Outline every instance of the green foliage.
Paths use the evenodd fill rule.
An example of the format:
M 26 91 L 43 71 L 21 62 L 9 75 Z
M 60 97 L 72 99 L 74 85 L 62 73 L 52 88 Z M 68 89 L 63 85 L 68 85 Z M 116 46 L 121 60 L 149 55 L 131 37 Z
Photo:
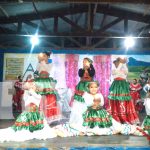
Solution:
M 141 78 L 140 77 L 140 75 L 144 70 L 149 69 L 150 69 L 150 67 L 140 66 L 128 66 L 129 71 L 128 76 L 128 80 L 130 81 L 136 78 L 137 79 Z

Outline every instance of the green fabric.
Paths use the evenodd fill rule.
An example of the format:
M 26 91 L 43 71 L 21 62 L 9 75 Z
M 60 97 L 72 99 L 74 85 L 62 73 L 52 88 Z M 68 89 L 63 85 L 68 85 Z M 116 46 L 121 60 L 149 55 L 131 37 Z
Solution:
M 83 126 L 90 126 L 88 127 L 93 128 L 97 126 L 101 128 L 105 128 L 106 126 L 106 128 L 112 126 L 112 116 L 108 114 L 106 110 L 105 109 L 101 109 L 100 106 L 98 109 L 94 109 L 91 107 L 89 107 L 87 111 L 84 113 L 83 114 L 83 120 L 84 118 Z M 95 120 L 96 118 L 101 120 L 97 121 L 99 120 Z M 91 121 L 86 121 L 86 119 L 88 119 Z M 92 120 L 89 119 L 92 118 Z M 94 121 L 93 120 L 94 118 Z
M 57 82 L 57 81 L 50 77 L 48 78 L 35 78 L 35 80 L 34 80 L 37 86 L 44 89 L 53 89 L 53 84 L 56 84 Z M 57 92 L 55 91 L 39 91 L 41 92 L 37 92 L 37 94 L 44 95 L 49 94 L 53 94 L 57 95 Z
M 111 86 L 109 90 L 110 92 L 109 97 L 108 95 L 108 99 L 113 100 L 126 101 L 130 101 L 131 99 L 129 87 L 129 83 L 127 82 L 125 81 L 127 80 L 114 80 L 114 81 Z
M 88 87 L 88 86 L 90 82 L 86 81 L 80 81 L 76 87 L 76 90 L 80 91 L 89 92 Z M 75 94 L 74 96 L 74 100 L 76 100 L 76 101 L 84 103 L 85 102 L 84 98 L 80 95 Z
M 16 120 L 15 124 L 11 127 L 16 131 L 26 129 L 24 130 L 29 130 L 31 132 L 38 130 L 40 130 L 44 127 L 43 123 L 37 123 L 35 124 L 37 125 L 33 125 L 29 122 L 36 122 L 40 121 L 40 122 L 42 121 L 43 122 L 44 116 L 42 115 L 37 111 L 38 112 L 24 112 L 20 114 Z M 26 122 L 28 125 L 25 125 Z M 21 124 L 22 125 L 17 125 L 17 124 Z
M 143 126 L 144 124 L 144 129 L 147 130 L 149 135 L 150 135 L 150 116 L 146 116 L 144 120 Z

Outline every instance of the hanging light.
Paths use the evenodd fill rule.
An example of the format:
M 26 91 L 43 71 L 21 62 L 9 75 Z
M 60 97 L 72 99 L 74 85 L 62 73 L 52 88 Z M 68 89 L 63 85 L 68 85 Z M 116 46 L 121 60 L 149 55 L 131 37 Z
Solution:
M 135 45 L 135 41 L 133 37 L 131 36 L 127 37 L 126 36 L 124 43 L 124 47 L 125 45 L 126 49 L 131 48 Z

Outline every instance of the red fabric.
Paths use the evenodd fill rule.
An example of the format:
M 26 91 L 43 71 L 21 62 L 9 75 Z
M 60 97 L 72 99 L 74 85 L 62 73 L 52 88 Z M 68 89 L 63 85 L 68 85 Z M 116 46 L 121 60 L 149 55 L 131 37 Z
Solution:
M 140 100 L 141 99 L 140 94 L 140 89 L 142 88 L 140 84 L 139 83 L 135 84 L 131 83 L 130 86 L 130 91 L 131 89 L 130 93 L 131 97 L 132 97 L 133 101 L 136 111 L 140 111 L 143 107 L 142 105 L 137 103 L 139 99 Z
M 113 80 L 126 80 L 122 78 L 120 78 L 122 77 L 118 77 Z
M 56 95 L 54 94 L 48 94 L 47 96 L 46 94 L 43 100 L 41 100 L 40 106 L 40 110 L 42 110 L 43 111 L 46 118 L 49 119 L 53 119 L 57 118 L 60 114 L 60 110 L 57 105 L 56 100 Z
M 111 111 L 110 112 L 114 119 L 119 122 L 124 123 L 128 123 L 133 124 L 139 122 L 139 119 L 136 112 L 132 101 L 122 101 L 110 100 Z
M 12 98 L 13 103 L 14 107 L 13 109 L 13 113 L 18 112 L 20 112 L 21 114 L 22 110 L 22 97 L 24 93 L 24 91 L 22 89 L 22 82 L 16 81 L 14 85 L 15 91 L 15 93 Z
M 89 74 L 87 70 L 85 70 L 83 77 L 82 76 L 81 81 L 92 81 L 92 78 Z

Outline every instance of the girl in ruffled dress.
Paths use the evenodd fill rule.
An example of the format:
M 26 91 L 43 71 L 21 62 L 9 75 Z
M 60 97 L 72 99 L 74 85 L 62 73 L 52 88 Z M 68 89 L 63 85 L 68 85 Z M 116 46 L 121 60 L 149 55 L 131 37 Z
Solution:
M 89 128 L 93 128 L 97 126 L 101 128 L 106 128 L 112 126 L 112 118 L 110 114 L 104 109 L 103 108 L 104 103 L 104 99 L 101 93 L 98 93 L 98 90 L 99 86 L 98 82 L 90 82 L 89 85 L 89 93 L 85 93 L 86 99 L 87 101 L 87 97 L 89 99 L 93 99 L 93 103 L 92 106 L 88 107 L 87 111 L 83 114 L 84 122 L 83 121 L 83 126 L 88 126 Z
M 42 112 L 39 112 L 39 106 L 41 99 L 41 95 L 35 93 L 39 90 L 37 87 L 34 82 L 26 82 L 24 86 L 25 90 L 24 96 L 23 96 L 25 103 L 25 111 L 20 114 L 16 120 L 13 126 L 10 127 L 5 129 L 0 129 L 0 141 L 22 141 L 34 139 L 34 138 L 39 139 L 44 139 L 56 137 L 56 133 L 55 133 L 54 129 L 51 129 L 44 118 L 44 116 Z
M 83 61 L 83 68 L 80 68 L 78 73 L 80 78 L 80 81 L 76 87 L 75 92 L 74 98 L 73 105 L 71 109 L 71 113 L 69 123 L 71 124 L 75 124 L 82 125 L 83 121 L 83 117 L 82 116 L 83 112 L 87 109 L 87 104 L 86 104 L 83 96 L 84 92 L 88 91 L 88 86 L 89 82 L 93 81 L 93 78 L 95 74 L 95 70 L 92 64 L 92 60 L 88 58 L 84 58 Z
M 60 119 L 61 115 L 60 110 L 58 107 L 57 102 L 57 92 L 55 88 L 57 81 L 55 80 L 51 77 L 49 77 L 51 69 L 52 69 L 52 64 L 48 62 L 48 60 L 50 56 L 51 53 L 47 52 L 43 52 L 38 55 L 38 58 L 39 62 L 36 69 L 36 74 L 39 76 L 35 78 L 35 82 L 38 87 L 40 87 L 40 91 L 36 92 L 41 95 L 42 95 L 42 100 L 40 104 L 40 110 L 42 110 L 43 111 L 46 118 L 49 123 L 50 123 L 59 119 Z
M 116 121 L 103 107 L 104 103 L 104 99 L 101 93 L 98 93 L 98 91 L 99 85 L 97 81 L 92 81 L 91 83 L 90 81 L 88 86 L 89 92 L 84 92 L 83 97 L 85 101 L 84 106 L 80 107 L 79 106 L 76 110 L 78 114 L 77 118 L 74 118 L 74 123 L 71 124 L 71 123 L 62 124 L 55 127 L 56 133 L 57 131 L 58 136 L 64 137 L 73 136 L 86 135 L 90 136 L 95 135 L 105 135 L 120 134 L 127 135 L 132 134 L 130 135 L 146 136 L 145 133 L 142 128 L 135 125 L 127 124 L 120 124 L 122 123 Z

